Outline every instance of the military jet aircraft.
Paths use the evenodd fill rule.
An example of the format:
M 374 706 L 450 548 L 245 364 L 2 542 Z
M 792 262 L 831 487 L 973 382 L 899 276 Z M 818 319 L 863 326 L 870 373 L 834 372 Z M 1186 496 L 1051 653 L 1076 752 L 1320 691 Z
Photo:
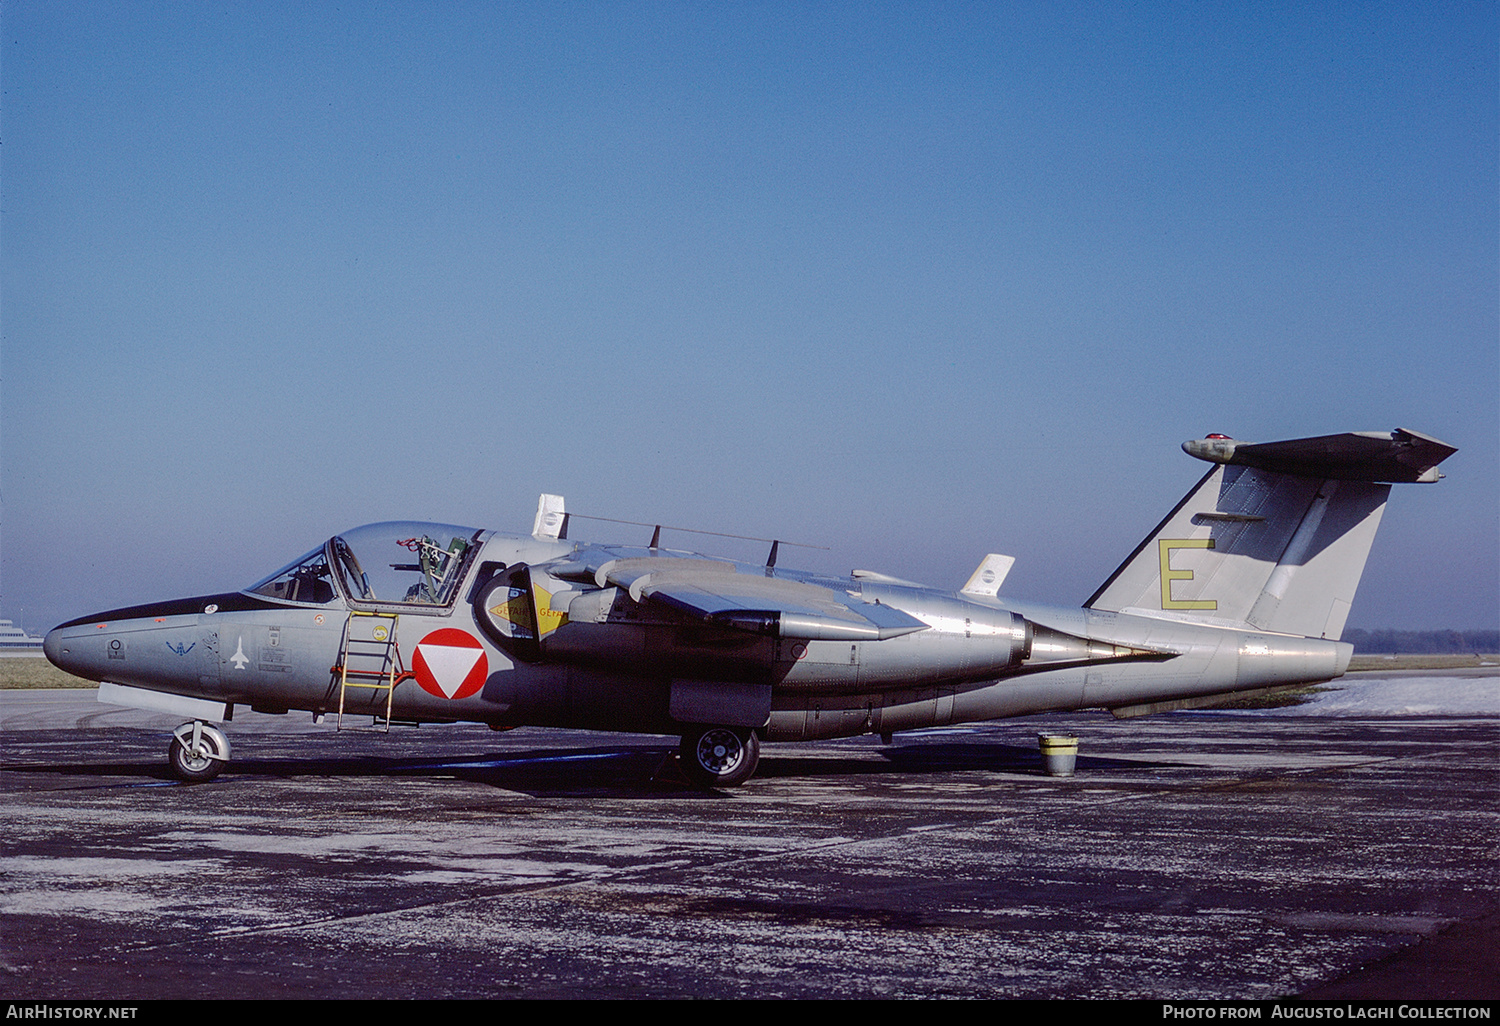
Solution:
M 223 730 L 237 706 L 274 714 L 300 709 L 345 725 L 472 721 L 498 728 L 533 725 L 681 735 L 679 761 L 688 779 L 709 787 L 738 785 L 754 774 L 762 742 L 878 734 L 1051 711 L 1104 707 L 1123 717 L 1191 705 L 1228 692 L 1328 680 L 1346 671 L 1353 647 L 1339 640 L 1392 482 L 1432 482 L 1454 447 L 1403 429 L 1251 444 L 1215 434 L 1182 447 L 1213 466 L 1080 609 L 1045 607 L 998 596 L 1012 558 L 991 553 L 958 590 L 929 587 L 862 569 L 841 579 L 781 568 L 776 541 L 764 566 L 664 548 L 659 525 L 645 547 L 568 541 L 571 519 L 560 496 L 542 496 L 530 537 L 433 523 L 381 522 L 338 535 L 243 590 L 113 610 L 62 623 L 44 639 L 47 658 L 67 672 L 101 682 L 99 701 L 175 713 L 187 719 L 170 741 L 169 766 L 185 782 L 213 779 L 231 755 Z

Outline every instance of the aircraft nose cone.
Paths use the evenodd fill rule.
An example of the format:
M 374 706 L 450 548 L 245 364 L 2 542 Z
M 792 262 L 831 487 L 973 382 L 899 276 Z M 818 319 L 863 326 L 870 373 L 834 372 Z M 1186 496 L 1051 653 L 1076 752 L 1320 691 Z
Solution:
M 44 637 L 43 651 L 47 659 L 54 665 L 61 669 L 67 670 L 64 660 L 64 632 L 62 628 L 54 628 Z
M 93 680 L 99 678 L 89 675 L 90 662 L 85 646 L 79 644 L 87 638 L 75 627 L 64 625 L 48 632 L 43 641 L 43 653 L 53 665 L 71 674 Z

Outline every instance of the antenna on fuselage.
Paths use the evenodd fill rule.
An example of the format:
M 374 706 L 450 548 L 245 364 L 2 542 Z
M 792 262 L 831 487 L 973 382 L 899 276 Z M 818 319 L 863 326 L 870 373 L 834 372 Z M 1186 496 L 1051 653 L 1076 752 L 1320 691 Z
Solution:
M 554 541 L 566 539 L 569 516 L 565 510 L 565 501 L 563 496 L 544 493 L 540 496 L 533 532 L 533 537 L 541 541 Z
M 558 505 L 557 512 L 563 519 L 565 527 L 567 521 L 575 518 L 634 526 L 650 526 L 654 529 L 648 548 L 655 549 L 660 548 L 660 536 L 663 529 L 709 536 L 761 542 L 770 542 L 772 546 L 766 565 L 767 570 L 775 567 L 781 540 L 666 525 L 573 513 L 563 513 L 561 508 L 562 498 L 558 496 L 544 496 L 542 500 L 555 499 Z M 786 542 L 789 546 L 829 551 L 829 547 L 804 543 Z M 538 525 L 542 524 L 543 511 L 539 505 Z M 533 531 L 538 538 L 544 536 Z M 565 533 L 560 536 L 566 538 Z

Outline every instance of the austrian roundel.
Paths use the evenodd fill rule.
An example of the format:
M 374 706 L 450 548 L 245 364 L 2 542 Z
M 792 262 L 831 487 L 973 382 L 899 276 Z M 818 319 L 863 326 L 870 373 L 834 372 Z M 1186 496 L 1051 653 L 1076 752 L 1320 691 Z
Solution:
M 416 645 L 412 667 L 417 681 L 423 689 L 434 696 L 449 699 L 463 699 L 479 692 L 488 676 L 487 656 L 480 642 L 464 631 L 454 628 L 444 628 L 429 633 Z

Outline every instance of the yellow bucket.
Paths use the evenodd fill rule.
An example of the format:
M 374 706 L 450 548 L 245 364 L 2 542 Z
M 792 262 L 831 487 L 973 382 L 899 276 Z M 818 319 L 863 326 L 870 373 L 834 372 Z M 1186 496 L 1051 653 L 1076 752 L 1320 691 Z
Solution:
M 1078 739 L 1074 736 L 1047 734 L 1039 734 L 1038 739 L 1045 769 L 1049 776 L 1070 776 L 1074 774 L 1078 749 Z

